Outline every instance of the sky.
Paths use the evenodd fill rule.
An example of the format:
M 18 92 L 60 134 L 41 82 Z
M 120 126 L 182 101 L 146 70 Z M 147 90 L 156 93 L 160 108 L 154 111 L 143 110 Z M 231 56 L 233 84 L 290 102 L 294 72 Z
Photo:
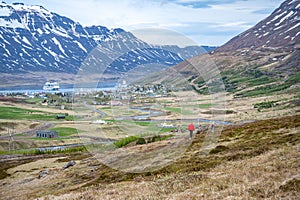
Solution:
M 20 2 L 30 5 L 41 5 L 48 10 L 57 14 L 68 17 L 84 26 L 97 25 L 101 25 L 110 28 L 121 28 L 134 33 L 142 37 L 146 30 L 164 30 L 159 33 L 162 35 L 167 32 L 173 32 L 186 38 L 192 43 L 199 45 L 219 46 L 225 43 L 235 36 L 251 27 L 272 13 L 284 0 L 83 0 L 3 0 L 7 3 Z

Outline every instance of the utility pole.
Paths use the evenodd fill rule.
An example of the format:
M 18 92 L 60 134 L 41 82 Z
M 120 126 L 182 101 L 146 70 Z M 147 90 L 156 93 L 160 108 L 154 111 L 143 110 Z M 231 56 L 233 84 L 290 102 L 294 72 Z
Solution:
M 8 143 L 9 147 L 8 148 L 8 152 L 10 155 L 12 149 L 13 152 L 14 150 L 14 137 L 15 131 L 14 126 L 11 130 L 8 126 L 7 128 L 8 132 Z
M 12 138 L 12 151 L 16 150 L 15 149 L 14 140 L 15 131 L 15 127 L 13 126 L 12 136 L 11 140 Z
M 9 127 L 7 127 L 8 139 L 8 152 L 10 155 L 10 141 L 11 143 L 10 138 L 10 131 Z

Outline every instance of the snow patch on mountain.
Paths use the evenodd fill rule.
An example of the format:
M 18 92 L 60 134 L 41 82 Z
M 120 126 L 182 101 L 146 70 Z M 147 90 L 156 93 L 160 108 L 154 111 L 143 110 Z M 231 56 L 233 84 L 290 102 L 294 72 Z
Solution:
M 11 15 L 12 12 L 9 8 L 5 7 L 1 9 L 0 10 L 0 16 L 7 16 L 7 17 Z
M 22 41 L 26 43 L 31 46 L 33 46 L 31 44 L 25 36 L 23 36 L 22 39 Z
M 281 18 L 279 22 L 274 25 L 277 26 L 279 25 L 284 21 L 290 17 L 294 14 L 294 11 L 290 11 L 288 14 Z
M 54 37 L 52 39 L 54 42 L 58 47 L 61 52 L 65 55 L 66 55 L 65 52 L 65 51 L 59 41 Z
M 0 18 L 0 26 L 2 26 L 12 28 L 24 28 L 24 25 L 17 20 L 15 19 L 8 20 L 10 21 Z

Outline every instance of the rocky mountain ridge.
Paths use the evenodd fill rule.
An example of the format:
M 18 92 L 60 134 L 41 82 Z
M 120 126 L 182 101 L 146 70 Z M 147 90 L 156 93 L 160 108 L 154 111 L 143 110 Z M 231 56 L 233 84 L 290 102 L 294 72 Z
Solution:
M 185 58 L 197 55 L 213 48 L 207 47 L 188 47 L 184 48 L 174 47 L 170 49 L 150 45 L 138 39 L 134 35 L 119 28 L 111 29 L 101 26 L 84 27 L 80 24 L 68 18 L 49 11 L 41 6 L 30 6 L 19 3 L 7 4 L 3 1 L 0 5 L 0 48 L 2 64 L 0 71 L 3 73 L 22 73 L 31 71 L 40 72 L 60 72 L 76 74 L 82 63 L 93 49 L 104 44 L 103 50 L 106 52 L 118 52 L 122 54 L 122 58 L 114 62 L 115 66 L 109 66 L 109 71 L 114 72 L 130 70 L 137 65 L 148 63 L 154 63 L 158 62 L 165 65 L 170 66 L 174 65 L 184 60 Z M 131 52 L 130 56 L 125 54 L 134 49 L 140 50 Z
M 258 24 L 233 38 L 224 45 L 218 48 L 217 51 L 221 52 L 237 50 L 238 49 L 249 48 L 254 49 L 259 47 L 274 48 L 283 48 L 281 47 L 291 48 L 300 43 L 300 0 L 287 0 L 282 3 L 279 8 L 275 9 L 273 13 L 265 19 L 259 22 Z

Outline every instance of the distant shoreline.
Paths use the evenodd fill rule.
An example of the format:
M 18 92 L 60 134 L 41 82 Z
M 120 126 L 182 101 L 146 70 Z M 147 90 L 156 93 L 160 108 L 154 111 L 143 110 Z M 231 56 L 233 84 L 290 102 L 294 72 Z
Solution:
M 36 93 L 55 92 L 72 92 L 74 91 L 74 87 L 79 88 L 81 88 L 91 90 L 114 90 L 116 85 L 117 84 L 113 82 L 110 82 L 106 83 L 99 83 L 96 88 L 93 84 L 82 85 L 66 84 L 60 84 L 60 88 L 58 91 L 54 91 L 48 90 L 50 91 L 43 90 L 43 85 L 30 85 L 16 86 L 0 87 L 0 92 L 1 94 L 14 93 Z
M 63 84 L 59 90 L 44 90 L 40 87 L 29 87 L 29 86 L 21 88 L 22 87 L 20 87 L 0 88 L 0 94 L 4 94 L 19 93 L 32 93 L 30 94 L 39 93 L 59 93 L 64 92 L 62 93 L 70 92 L 74 92 L 74 86 L 72 85 L 67 86 Z M 114 90 L 115 88 L 115 86 L 104 86 L 95 88 L 89 87 L 82 87 L 82 89 L 89 90 L 95 90 L 99 91 L 108 90 Z

